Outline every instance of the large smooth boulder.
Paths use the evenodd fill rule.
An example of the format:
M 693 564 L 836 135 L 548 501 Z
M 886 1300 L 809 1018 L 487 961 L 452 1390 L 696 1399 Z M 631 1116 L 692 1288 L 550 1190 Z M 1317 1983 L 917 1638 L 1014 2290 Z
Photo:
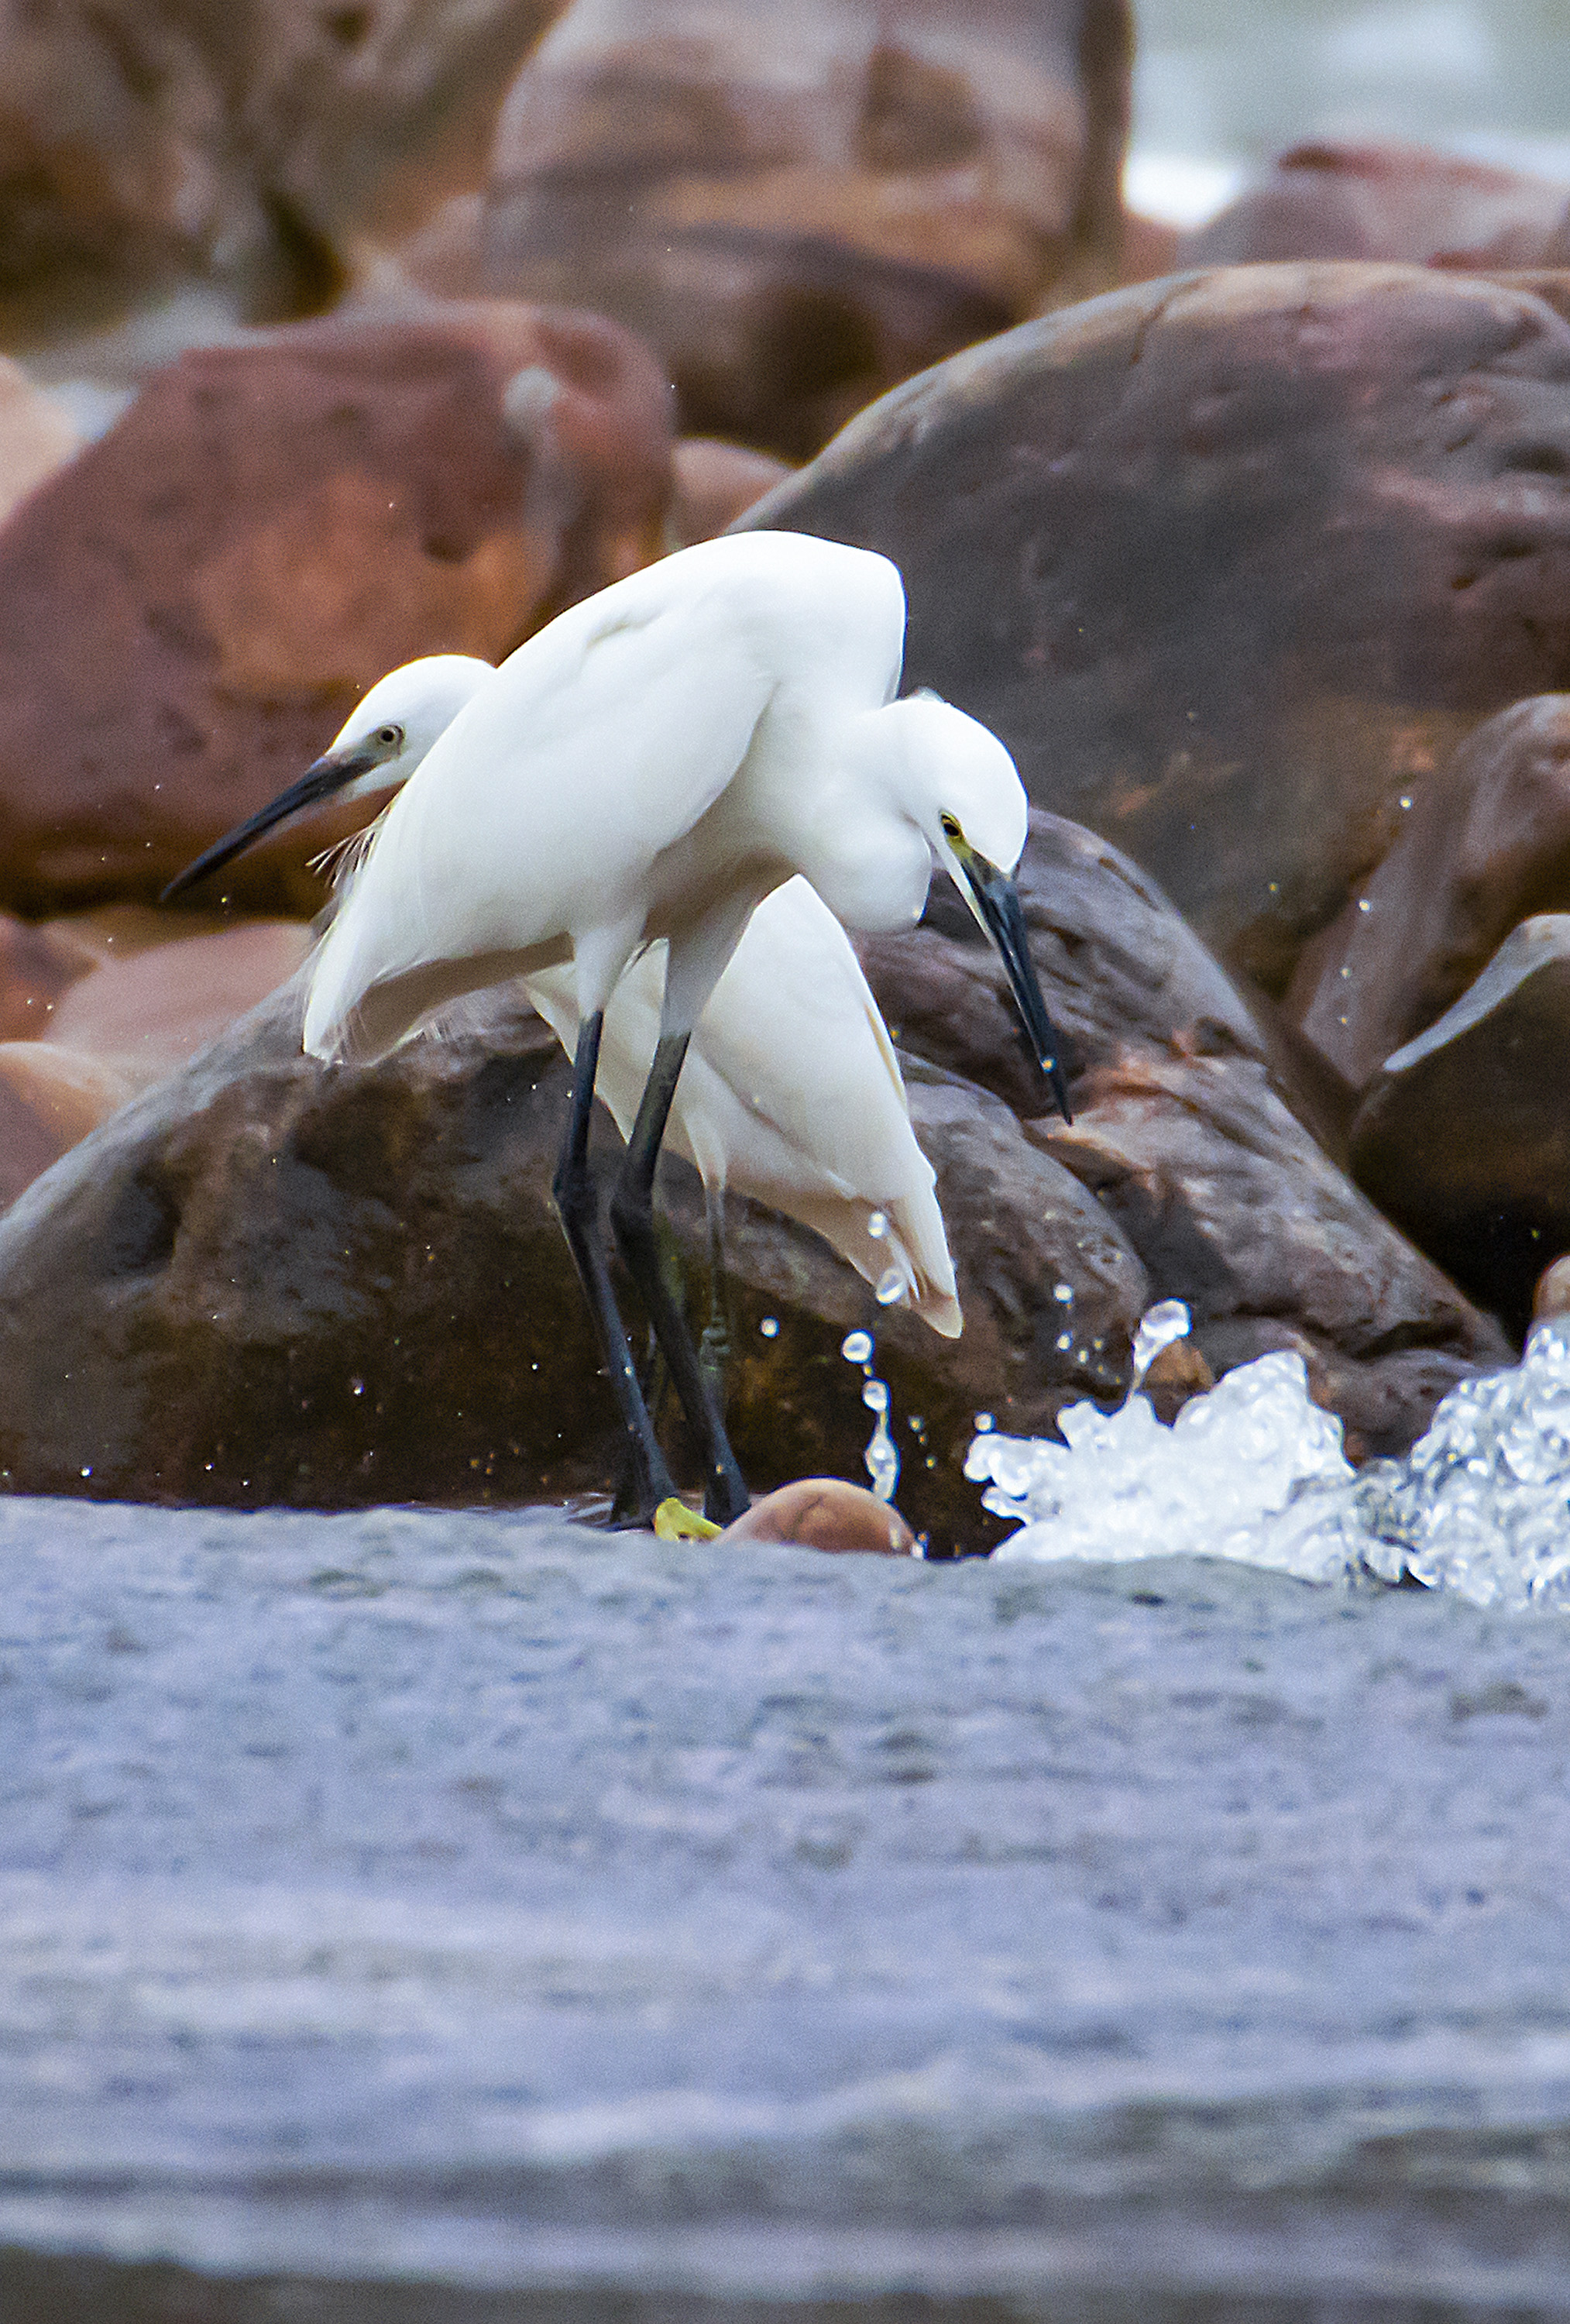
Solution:
M 1224 210 L 1180 241 L 1175 263 L 1183 267 L 1308 259 L 1403 261 L 1465 270 L 1528 269 L 1552 263 L 1560 244 L 1570 188 L 1556 180 L 1398 140 L 1355 141 L 1328 139 L 1302 143 L 1282 153 Z
M 910 937 L 865 940 L 859 949 L 881 1005 L 908 1050 L 966 1069 L 1027 1115 L 1026 1136 L 1079 1177 L 1144 1263 L 1154 1298 L 1180 1297 L 1190 1305 L 1197 1347 L 1217 1374 L 1275 1348 L 1303 1354 L 1316 1398 L 1341 1415 L 1356 1454 L 1402 1451 L 1420 1434 L 1437 1398 L 1469 1371 L 1508 1359 L 1505 1338 L 1378 1212 L 1323 1149 L 1318 1088 L 1307 1084 L 1270 1021 L 1243 996 L 1153 884 L 1111 844 L 1059 817 L 1035 811 L 1018 878 L 1030 945 L 1050 1013 L 1067 1038 L 1074 1125 L 1057 1120 L 1010 1027 L 1002 973 L 965 913 L 937 890 L 925 925 Z
M 0 10 L 0 289 L 51 287 L 71 268 L 134 280 L 171 267 L 216 268 L 269 307 L 306 310 L 333 287 L 340 245 L 354 226 L 410 202 L 422 180 L 482 176 L 484 153 L 505 82 L 555 12 L 551 0 L 399 0 L 326 8 L 298 0 L 59 0 L 46 10 L 12 3 Z
M 1570 908 L 1570 695 L 1552 695 L 1515 705 L 1475 731 L 1444 770 L 1412 795 L 1395 843 L 1360 891 L 1302 955 L 1286 1003 L 1308 1038 L 1354 1087 L 1366 1084 L 1388 1056 L 1440 1017 L 1476 977 L 1513 927 L 1534 914 Z
M 493 290 L 593 305 L 646 334 L 663 354 L 689 429 L 737 437 L 791 458 L 810 455 L 854 411 L 898 379 L 1030 313 L 1055 284 L 1088 288 L 1116 278 L 1131 34 L 1125 0 L 987 0 L 959 12 L 937 0 L 814 0 L 784 11 L 767 0 L 725 0 L 696 14 L 678 0 L 574 0 L 522 69 L 502 111 L 480 235 L 482 278 Z
M 111 432 L 32 494 L 0 533 L 0 902 L 35 915 L 118 898 L 148 900 L 212 838 L 277 793 L 326 745 L 366 685 L 411 656 L 451 649 L 498 659 L 564 600 L 587 594 L 657 554 L 670 480 L 668 392 L 648 352 L 618 327 L 592 317 L 492 301 L 399 322 L 335 321 L 283 328 L 241 346 L 188 355 L 154 381 Z M 342 827 L 326 817 L 242 859 L 217 887 L 252 908 L 309 914 L 322 899 L 304 861 Z
M 1352 1159 L 1359 1185 L 1475 1297 L 1496 1308 L 1518 1332 L 1530 1317 L 1536 1284 L 1546 1264 L 1570 1249 L 1570 914 L 1544 914 L 1515 929 L 1472 986 L 1436 1023 L 1391 1056 L 1368 1087 L 1353 1128 Z
M 1559 481 L 1570 459 L 1570 326 L 1529 293 L 1430 270 L 1328 263 L 1225 269 L 1127 289 L 1027 325 L 894 391 L 742 521 L 811 530 L 882 549 L 900 563 L 911 598 L 907 682 L 931 685 L 996 728 L 1014 751 L 1033 797 L 1113 837 L 1154 876 L 1211 946 L 1280 995 L 1306 938 L 1325 925 L 1390 844 L 1409 797 L 1479 722 L 1512 700 L 1570 685 L 1570 503 Z
M 298 991 L 287 987 L 179 1073 L 127 1105 L 23 1194 L 0 1222 L 0 1469 L 11 1489 L 168 1501 L 336 1506 L 381 1500 L 521 1501 L 611 1488 L 621 1460 L 616 1416 L 548 1192 L 568 1096 L 568 1068 L 545 1026 L 503 999 L 443 1040 L 423 1040 L 367 1071 L 324 1068 L 298 1054 Z M 995 1537 L 960 1471 L 978 1408 L 1015 1433 L 1042 1432 L 1067 1397 L 1114 1392 L 1127 1375 L 1130 1336 L 1150 1296 L 1147 1276 L 1114 1222 L 1063 1165 L 1033 1148 L 1003 1102 L 916 1061 L 911 1067 L 912 1118 L 937 1168 L 967 1321 L 959 1343 L 940 1340 L 911 1314 L 877 1306 L 868 1287 L 813 1235 L 732 1194 L 727 1208 L 730 1315 L 730 1416 L 738 1453 L 755 1489 L 823 1473 L 859 1481 L 871 1426 L 861 1368 L 840 1353 L 847 1333 L 870 1328 L 903 1465 L 898 1507 L 939 1545 Z M 705 1229 L 696 1175 L 668 1160 L 662 1183 L 702 1316 Z M 680 1474 L 681 1431 L 666 1416 Z

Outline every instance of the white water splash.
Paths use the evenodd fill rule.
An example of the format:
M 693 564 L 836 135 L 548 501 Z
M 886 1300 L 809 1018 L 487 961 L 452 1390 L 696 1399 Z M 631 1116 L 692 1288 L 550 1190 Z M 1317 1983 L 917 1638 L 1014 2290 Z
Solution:
M 1519 1368 L 1461 1383 L 1438 1406 L 1428 1431 L 1403 1461 L 1373 1463 L 1357 1482 L 1359 1510 L 1373 1538 L 1368 1563 L 1389 1578 L 1404 1571 L 1428 1585 L 1453 1589 L 1476 1604 L 1516 1609 L 1535 1604 L 1570 1611 L 1570 1324 L 1560 1319 L 1534 1329 Z
M 1214 1390 L 1189 1400 L 1170 1429 L 1159 1423 L 1148 1397 L 1135 1392 L 1111 1416 L 1085 1402 L 1070 1405 L 1058 1416 L 1064 1444 L 987 1434 L 974 1438 L 966 1461 L 966 1476 L 988 1482 L 984 1506 L 1023 1525 L 994 1554 L 1005 1559 L 1124 1561 L 1159 1554 L 1189 1554 L 1234 1558 L 1324 1582 L 1345 1572 L 1356 1552 L 1347 1536 L 1353 1471 L 1343 1456 L 1340 1422 L 1308 1401 L 1303 1360 L 1293 1352 L 1269 1355 L 1227 1375 Z
M 1155 1305 L 1143 1315 L 1132 1343 L 1133 1372 L 1130 1395 L 1139 1388 L 1157 1356 L 1168 1346 L 1189 1335 L 1191 1326 L 1190 1312 L 1183 1300 L 1171 1299 Z
M 1297 1354 L 1271 1354 L 1230 1373 L 1210 1392 L 1192 1397 L 1166 1429 L 1140 1393 L 1109 1416 L 1086 1402 L 1067 1406 L 1058 1419 L 1064 1443 L 978 1433 L 968 1452 L 966 1475 L 987 1485 L 985 1506 L 1021 1525 L 994 1554 L 1002 1559 L 1111 1561 L 1186 1553 L 1238 1561 L 1316 1582 L 1411 1579 L 1455 1591 L 1481 1606 L 1570 1608 L 1570 1323 L 1539 1326 L 1520 1367 L 1463 1383 L 1438 1406 L 1429 1430 L 1404 1460 L 1374 1462 L 1359 1475 L 1344 1458 L 1340 1421 L 1309 1402 L 1306 1370 Z
M 864 1374 L 862 1401 L 877 1416 L 873 1434 L 862 1454 L 875 1498 L 886 1503 L 891 1503 L 900 1473 L 900 1457 L 889 1430 L 888 1416 L 890 1401 L 888 1388 L 873 1372 L 874 1342 L 871 1334 L 862 1330 L 849 1333 L 841 1343 L 841 1357 L 859 1367 Z

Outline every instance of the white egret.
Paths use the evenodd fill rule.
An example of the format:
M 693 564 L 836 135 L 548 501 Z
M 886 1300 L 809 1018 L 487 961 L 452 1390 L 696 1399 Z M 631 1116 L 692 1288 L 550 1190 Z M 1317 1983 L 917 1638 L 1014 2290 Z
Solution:
M 659 1268 L 651 1213 L 655 1167 L 693 1028 L 757 904 L 798 872 L 844 924 L 886 931 L 919 919 L 935 862 L 948 870 L 1003 958 L 1026 1035 L 1065 1111 L 1064 1083 L 1011 878 L 1026 831 L 1026 798 L 1008 752 L 988 730 L 932 696 L 895 700 L 903 652 L 904 593 L 896 568 L 877 555 L 803 535 L 756 533 L 704 542 L 640 571 L 563 614 L 516 651 L 439 733 L 385 815 L 316 957 L 305 1009 L 304 1047 L 320 1056 L 380 1056 L 445 1002 L 505 979 L 569 969 L 578 1024 L 572 1110 L 553 1190 L 638 1462 L 639 1505 L 648 1510 L 674 1491 L 640 1390 L 598 1239 L 586 1143 L 607 1004 L 631 961 L 661 939 L 669 948 L 657 1040 L 611 1204 L 613 1229 L 704 1454 L 709 1513 L 724 1522 L 746 1506 L 746 1490 L 707 1381 Z M 326 791 L 327 761 L 381 753 L 384 781 L 409 739 L 372 691 L 324 762 L 200 861 L 209 870 L 292 808 Z

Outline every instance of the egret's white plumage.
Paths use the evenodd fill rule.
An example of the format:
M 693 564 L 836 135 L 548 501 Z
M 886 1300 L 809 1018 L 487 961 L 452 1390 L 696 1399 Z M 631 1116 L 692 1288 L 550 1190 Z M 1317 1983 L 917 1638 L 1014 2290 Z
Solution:
M 957 1337 L 962 1322 L 933 1171 L 912 1131 L 902 1075 L 877 1004 L 843 930 L 802 877 L 784 884 L 760 904 L 700 1017 L 673 1101 L 666 1143 L 695 1166 L 711 1193 L 736 1190 L 810 1226 L 875 1286 L 895 1275 L 903 1298 L 940 1334 Z M 652 947 L 620 979 L 607 1007 L 596 1090 L 627 1138 L 654 1060 L 663 1002 L 664 945 Z M 529 997 L 573 1055 L 580 1026 L 573 975 L 565 966 L 525 979 Z
M 385 1052 L 436 1005 L 510 975 L 573 962 L 580 1016 L 598 1012 L 637 950 L 663 937 L 671 945 L 663 1024 L 666 1032 L 690 1028 L 757 902 L 797 871 L 805 873 L 835 916 L 855 927 L 896 928 L 920 917 L 935 855 L 959 874 L 940 819 L 947 812 L 978 853 L 1010 870 L 1024 844 L 1027 807 L 1012 761 L 987 730 L 932 697 L 893 703 L 903 651 L 904 594 L 896 569 L 880 556 L 803 535 L 762 533 L 707 541 L 638 572 L 560 616 L 511 656 L 441 733 L 389 810 L 317 958 L 305 1021 L 309 1053 L 366 1058 Z
M 935 863 L 947 869 L 1003 958 L 1023 1023 L 1066 1112 L 1064 1084 L 1010 874 L 1025 842 L 1027 802 L 1012 759 L 990 731 L 931 695 L 897 701 L 905 609 L 898 571 L 879 555 L 803 535 L 757 533 L 705 542 L 644 569 L 560 616 L 487 678 L 442 657 L 448 724 L 399 708 L 396 674 L 380 683 L 325 757 L 289 792 L 212 849 L 177 884 L 216 868 L 282 816 L 335 788 L 409 778 L 382 817 L 315 958 L 307 995 L 303 1045 L 311 1055 L 363 1059 L 384 1054 L 444 1003 L 514 976 L 523 979 L 574 1052 L 574 1103 L 553 1189 L 638 1461 L 646 1508 L 673 1489 L 638 1383 L 600 1241 L 587 1130 L 597 1078 L 625 1130 L 629 1153 L 610 1203 L 615 1231 L 704 1453 L 711 1515 L 735 1515 L 747 1495 L 717 1407 L 659 1265 L 651 1214 L 655 1165 L 668 1127 L 717 1189 L 729 1179 L 818 1227 L 867 1275 L 904 1267 L 939 1330 L 958 1330 L 951 1272 L 929 1169 L 914 1143 L 888 1038 L 840 928 L 893 929 L 920 918 Z M 606 1049 L 606 1018 L 620 997 L 621 1026 Z M 765 934 L 738 956 L 749 921 Z

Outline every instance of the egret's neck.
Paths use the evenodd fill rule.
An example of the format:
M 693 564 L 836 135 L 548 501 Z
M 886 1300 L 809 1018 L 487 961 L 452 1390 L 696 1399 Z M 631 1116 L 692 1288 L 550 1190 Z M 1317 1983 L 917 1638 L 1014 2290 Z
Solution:
M 801 868 L 842 924 L 869 932 L 898 930 L 915 922 L 924 906 L 932 870 L 932 848 L 904 795 L 908 784 L 897 733 L 884 711 L 871 711 L 848 721 L 831 775 L 816 797 L 803 840 Z

